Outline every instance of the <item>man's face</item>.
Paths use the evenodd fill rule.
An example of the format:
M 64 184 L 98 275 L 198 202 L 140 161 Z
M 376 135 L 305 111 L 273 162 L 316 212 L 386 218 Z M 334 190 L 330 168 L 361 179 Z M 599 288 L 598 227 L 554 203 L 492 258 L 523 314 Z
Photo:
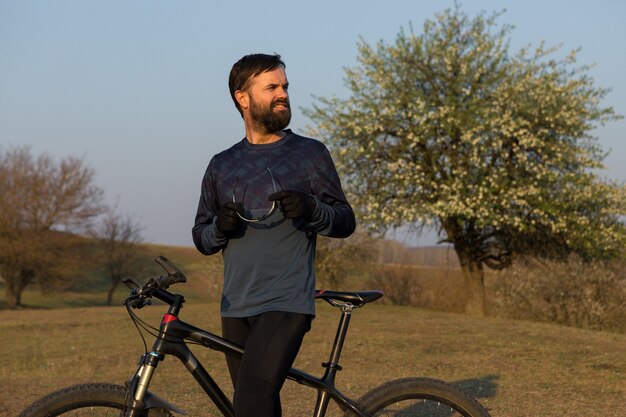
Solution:
M 290 105 L 288 93 L 288 82 L 284 68 L 278 67 L 277 69 L 262 73 L 253 79 L 248 89 L 250 118 L 252 122 L 258 130 L 264 133 L 273 133 L 281 130 L 285 128 L 289 125 L 291 116 Z

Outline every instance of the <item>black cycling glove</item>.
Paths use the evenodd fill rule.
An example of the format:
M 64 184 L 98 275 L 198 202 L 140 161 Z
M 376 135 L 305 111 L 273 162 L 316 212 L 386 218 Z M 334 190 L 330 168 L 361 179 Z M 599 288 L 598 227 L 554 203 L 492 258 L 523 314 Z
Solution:
M 273 193 L 269 197 L 269 201 L 279 201 L 283 212 L 284 216 L 291 219 L 298 218 L 302 218 L 306 220 L 310 220 L 315 208 L 315 201 L 312 196 L 299 191 L 291 190 L 284 190 Z
M 219 232 L 226 235 L 235 231 L 242 225 L 242 221 L 238 214 L 243 214 L 244 211 L 244 207 L 242 203 L 228 202 L 221 207 L 219 211 L 216 226 Z

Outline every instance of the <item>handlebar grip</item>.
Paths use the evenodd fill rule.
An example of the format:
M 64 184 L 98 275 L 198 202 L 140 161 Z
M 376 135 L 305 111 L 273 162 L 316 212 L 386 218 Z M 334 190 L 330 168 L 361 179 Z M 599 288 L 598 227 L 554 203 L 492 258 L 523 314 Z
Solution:
M 186 277 L 173 263 L 163 256 L 157 256 L 155 260 L 167 273 L 168 275 L 157 279 L 158 286 L 164 289 L 168 287 L 173 284 L 186 282 Z
M 172 284 L 176 284 L 180 282 L 187 282 L 187 277 L 168 259 L 164 256 L 158 256 L 153 260 L 157 263 L 167 272 L 167 276 L 157 278 L 156 281 L 159 288 L 166 289 Z
M 184 276 L 184 275 L 173 263 L 163 256 L 158 256 L 155 258 L 155 262 L 156 262 L 166 271 L 168 275 L 179 275 Z
M 131 289 L 140 287 L 135 281 L 129 278 L 123 278 L 122 281 L 127 287 Z
M 186 282 L 186 278 L 184 275 L 180 276 L 174 275 L 167 275 L 169 276 L 164 276 L 160 277 L 156 280 L 158 285 L 158 288 L 163 289 L 167 289 L 169 286 L 177 283 Z

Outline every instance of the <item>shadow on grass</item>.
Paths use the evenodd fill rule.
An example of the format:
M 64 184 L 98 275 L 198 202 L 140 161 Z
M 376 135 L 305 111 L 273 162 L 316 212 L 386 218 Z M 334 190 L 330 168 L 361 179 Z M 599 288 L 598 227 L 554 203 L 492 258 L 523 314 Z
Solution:
M 496 396 L 498 386 L 497 382 L 499 379 L 499 375 L 488 375 L 481 378 L 476 378 L 452 382 L 450 384 L 459 389 L 477 398 L 492 398 Z

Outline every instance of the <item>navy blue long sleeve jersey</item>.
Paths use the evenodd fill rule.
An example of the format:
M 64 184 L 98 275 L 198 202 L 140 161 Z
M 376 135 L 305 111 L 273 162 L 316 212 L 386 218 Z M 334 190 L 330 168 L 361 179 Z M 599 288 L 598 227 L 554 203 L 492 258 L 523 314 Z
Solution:
M 334 164 L 326 147 L 319 141 L 297 135 L 286 129 L 286 135 L 278 141 L 270 144 L 254 145 L 244 139 L 229 149 L 214 156 L 210 162 L 202 182 L 201 194 L 192 234 L 195 245 L 201 253 L 209 255 L 222 251 L 224 259 L 224 282 L 221 309 L 223 317 L 248 317 L 268 311 L 286 311 L 314 315 L 315 270 L 314 266 L 316 234 L 333 237 L 347 237 L 355 230 L 355 217 L 342 189 Z M 315 208 L 311 220 L 286 219 L 279 210 L 265 220 L 246 224 L 242 233 L 228 238 L 218 231 L 216 225 L 217 213 L 222 205 L 233 200 L 244 204 L 246 217 L 257 218 L 268 212 L 272 205 L 267 196 L 278 190 L 296 190 L 314 196 Z

